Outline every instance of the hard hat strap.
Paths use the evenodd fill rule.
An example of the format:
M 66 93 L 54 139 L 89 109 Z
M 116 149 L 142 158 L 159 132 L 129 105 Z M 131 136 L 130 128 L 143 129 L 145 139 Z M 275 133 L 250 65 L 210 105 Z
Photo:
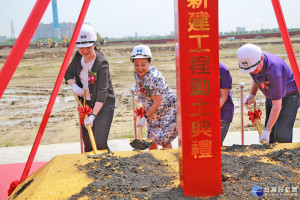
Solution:
M 258 62 L 253 65 L 249 67 L 243 68 L 245 67 L 242 67 L 239 65 L 240 70 L 241 69 L 248 70 L 258 65 L 261 61 L 260 59 Z
M 82 42 L 76 42 L 76 44 L 84 44 L 91 43 L 95 43 L 95 41 L 84 41 Z

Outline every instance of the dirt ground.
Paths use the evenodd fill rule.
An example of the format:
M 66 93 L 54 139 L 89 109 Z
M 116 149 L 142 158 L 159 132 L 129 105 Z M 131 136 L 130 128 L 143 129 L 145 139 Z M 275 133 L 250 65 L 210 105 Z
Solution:
M 66 52 L 67 48 L 29 48 L 26 52 L 6 90 L 0 101 L 0 147 L 8 146 L 27 145 L 32 145 L 35 138 L 48 103 Z M 112 81 L 116 97 L 116 106 L 115 113 L 109 139 L 133 138 L 133 126 L 132 105 L 131 96 L 129 91 L 134 85 L 133 66 L 129 59 L 132 49 L 136 44 L 130 43 L 101 46 L 102 50 L 109 62 Z M 273 38 L 269 39 L 246 40 L 234 41 L 220 41 L 220 61 L 224 63 L 229 69 L 233 79 L 233 84 L 232 91 L 235 108 L 235 112 L 233 121 L 230 127 L 229 132 L 241 131 L 240 101 L 241 91 L 238 83 L 244 82 L 246 85 L 244 92 L 244 96 L 248 95 L 251 81 L 250 75 L 241 73 L 237 66 L 236 51 L 243 44 L 250 42 L 259 45 L 264 51 L 268 51 L 280 56 L 289 64 L 288 58 L 281 38 Z M 77 106 L 69 86 L 64 83 L 62 83 L 42 140 L 41 144 L 66 143 L 79 141 L 79 121 L 76 108 Z M 162 73 L 170 87 L 176 91 L 176 73 L 174 44 L 155 44 L 149 45 L 152 51 L 154 58 L 152 64 Z M 300 36 L 291 38 L 298 64 L 300 62 Z M 257 97 L 258 108 L 262 110 L 263 114 L 261 124 L 264 122 L 264 98 L 260 91 Z M 0 67 L 3 65 L 11 49 L 5 48 L 0 50 Z M 246 116 L 247 109 L 245 107 L 244 112 L 245 130 L 254 130 L 251 123 Z M 300 126 L 300 116 L 298 112 L 295 128 Z

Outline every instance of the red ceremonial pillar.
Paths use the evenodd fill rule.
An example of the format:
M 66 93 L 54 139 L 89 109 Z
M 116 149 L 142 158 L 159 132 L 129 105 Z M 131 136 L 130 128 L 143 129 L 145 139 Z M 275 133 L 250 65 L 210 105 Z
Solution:
M 179 142 L 179 151 L 180 183 L 185 195 L 190 196 L 216 196 L 222 193 L 221 143 L 220 122 L 220 86 L 219 63 L 219 47 L 218 24 L 218 0 L 203 0 L 199 1 L 187 0 L 175 0 L 175 27 L 176 71 L 178 114 Z

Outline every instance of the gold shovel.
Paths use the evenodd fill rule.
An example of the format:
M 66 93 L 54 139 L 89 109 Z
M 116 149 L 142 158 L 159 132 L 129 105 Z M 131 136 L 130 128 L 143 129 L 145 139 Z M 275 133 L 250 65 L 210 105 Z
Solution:
M 258 118 L 255 118 L 254 121 L 256 127 L 258 131 L 260 138 L 262 135 L 262 129 L 258 120 Z M 253 108 L 254 110 L 253 112 L 252 110 L 247 103 L 245 104 L 248 110 L 253 113 L 254 111 L 255 113 L 256 107 L 256 102 L 254 98 L 251 99 L 247 101 L 253 100 L 254 104 Z M 263 144 L 266 143 L 265 139 L 264 141 L 263 139 L 261 143 Z
M 152 140 L 150 139 L 143 140 L 143 135 L 142 126 L 139 126 L 138 129 L 139 135 L 139 139 L 130 140 L 130 144 L 134 149 L 143 150 L 147 149 L 151 146 L 152 142 Z M 137 102 L 135 100 L 134 95 L 133 93 L 133 98 L 132 98 L 134 103 L 133 108 L 134 111 L 136 109 L 134 108 L 138 108 Z M 141 118 L 141 117 L 142 116 L 137 116 L 139 122 Z
M 93 151 L 91 152 L 87 152 L 85 153 L 89 155 L 93 155 L 97 156 L 99 154 L 103 153 L 108 152 L 107 148 L 106 150 L 97 150 L 96 144 L 95 141 L 93 134 L 92 129 L 90 125 L 87 125 L 86 127 L 88 131 L 89 136 Z M 80 107 L 85 107 L 86 99 L 86 91 L 84 91 L 84 106 L 82 104 L 79 100 L 77 96 L 74 92 L 73 90 L 73 95 L 75 98 L 77 102 L 80 106 Z M 88 115 L 85 115 L 85 118 L 87 122 L 88 120 Z

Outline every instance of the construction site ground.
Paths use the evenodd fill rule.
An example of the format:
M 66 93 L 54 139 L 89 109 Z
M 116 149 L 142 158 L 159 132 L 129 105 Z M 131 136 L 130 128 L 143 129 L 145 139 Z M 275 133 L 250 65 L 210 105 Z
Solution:
M 24 56 L 12 78 L 0 101 L 0 147 L 27 145 L 32 145 L 38 131 L 39 127 L 64 58 L 67 49 L 62 47 L 56 48 L 42 47 L 44 48 L 28 48 Z M 131 43 L 113 44 L 101 47 L 102 51 L 108 60 L 110 67 L 111 77 L 116 97 L 116 104 L 115 113 L 109 137 L 109 139 L 118 139 L 133 138 L 133 117 L 131 96 L 129 90 L 135 85 L 133 74 L 133 66 L 129 59 L 132 49 L 137 44 Z M 241 90 L 239 86 L 241 82 L 245 83 L 244 96 L 246 96 L 249 92 L 251 81 L 250 75 L 241 73 L 238 67 L 236 53 L 239 47 L 243 44 L 251 42 L 261 46 L 262 50 L 271 52 L 282 57 L 288 64 L 289 62 L 281 37 L 265 39 L 230 41 L 220 41 L 220 62 L 223 62 L 229 69 L 232 76 L 233 84 L 231 91 L 235 107 L 233 122 L 231 124 L 229 132 L 241 131 L 241 119 L 240 112 Z M 79 121 L 77 113 L 77 104 L 72 94 L 72 89 L 63 82 L 62 84 L 47 125 L 41 144 L 50 144 L 79 142 Z M 150 44 L 153 55 L 153 59 L 152 64 L 162 73 L 170 87 L 176 92 L 176 77 L 175 54 L 174 43 L 169 44 Z M 256 98 L 258 108 L 263 112 L 261 123 L 263 126 L 265 116 L 264 102 L 265 98 L 260 91 Z M 298 63 L 300 63 L 300 37 L 295 36 L 291 38 Z M 0 67 L 3 65 L 11 49 L 9 48 L 0 49 Z M 255 130 L 249 120 L 245 119 L 245 131 Z M 300 127 L 300 119 L 299 110 L 295 124 L 295 127 Z M 246 118 L 247 110 L 245 107 L 244 112 Z
M 233 79 L 232 94 L 235 107 L 234 118 L 229 130 L 228 136 L 225 140 L 226 147 L 222 148 L 223 173 L 225 177 L 223 184 L 223 194 L 219 199 L 237 199 L 254 197 L 249 191 L 254 184 L 272 187 L 300 187 L 299 172 L 299 143 L 272 145 L 258 145 L 258 138 L 256 130 L 246 116 L 247 108 L 244 109 L 244 130 L 251 135 L 251 139 L 245 136 L 245 143 L 251 146 L 241 146 L 240 138 L 241 124 L 241 91 L 238 83 L 242 82 L 246 84 L 244 95 L 249 93 L 251 81 L 250 75 L 241 73 L 238 68 L 236 54 L 238 48 L 242 45 L 249 42 L 257 44 L 264 50 L 280 56 L 289 64 L 288 58 L 281 38 L 231 41 L 220 41 L 220 59 L 229 69 Z M 26 52 L 0 102 L 0 152 L 27 151 L 24 147 L 29 149 L 33 143 L 37 133 L 63 60 L 67 48 L 44 48 L 29 48 Z M 136 44 L 130 43 L 102 46 L 101 48 L 110 65 L 111 76 L 116 96 L 116 104 L 115 113 L 109 137 L 109 144 L 116 142 L 117 149 L 111 149 L 116 152 L 124 151 L 129 152 L 126 156 L 134 159 L 123 161 L 133 164 L 132 160 L 138 159 L 138 163 L 144 163 L 143 159 L 154 161 L 161 159 L 156 157 L 162 150 L 151 152 L 140 152 L 141 160 L 133 155 L 133 151 L 127 149 L 127 145 L 134 134 L 131 96 L 129 90 L 134 85 L 133 66 L 129 59 L 132 49 Z M 41 148 L 49 146 L 51 150 L 47 150 L 44 155 L 55 149 L 52 145 L 60 145 L 80 152 L 79 137 L 79 122 L 76 102 L 73 97 L 71 88 L 63 82 L 41 142 Z M 26 199 L 30 195 L 36 195 L 37 199 L 41 197 L 30 189 L 39 183 L 42 188 L 44 183 L 50 182 L 46 177 L 54 177 L 49 172 L 60 173 L 59 168 L 63 170 L 61 174 L 68 173 L 62 168 L 53 163 L 68 160 L 72 170 L 76 170 L 79 176 L 72 181 L 83 180 L 72 194 L 68 193 L 64 196 L 54 196 L 50 199 L 57 199 L 100 198 L 88 189 L 84 190 L 95 178 L 88 175 L 89 168 L 102 169 L 102 164 L 91 166 L 85 166 L 89 163 L 80 154 L 64 155 L 57 152 L 59 156 L 48 163 L 29 179 L 17 188 L 14 198 Z M 136 194 L 133 190 L 131 198 L 167 199 L 168 194 L 173 199 L 187 199 L 182 194 L 178 182 L 178 161 L 176 155 L 176 149 L 166 151 L 167 161 L 161 165 L 160 174 L 166 174 L 165 180 L 167 184 L 163 186 L 157 185 L 164 190 L 154 190 L 150 187 L 136 186 L 139 190 Z M 161 72 L 172 89 L 176 92 L 176 73 L 174 44 L 150 44 L 154 59 L 152 64 Z M 256 98 L 258 107 L 263 113 L 260 123 L 263 127 L 265 116 L 264 97 L 259 91 Z M 300 36 L 293 36 L 292 41 L 297 61 L 300 64 Z M 0 50 L 0 66 L 2 66 L 11 49 L 5 48 Z M 100 191 L 109 191 L 105 195 L 118 195 L 111 190 L 94 183 Z M 26 162 L 28 154 L 15 153 L 15 157 L 22 155 L 18 163 Z M 62 184 L 51 182 L 56 191 L 67 191 L 70 189 L 55 187 Z M 298 111 L 297 118 L 294 126 L 297 130 L 300 126 L 300 116 Z M 294 142 L 299 142 L 299 131 L 294 131 Z M 48 161 L 56 156 L 51 154 L 49 158 L 34 161 Z M 3 162 L 0 164 L 9 163 L 17 163 L 18 159 L 14 160 L 11 155 L 12 162 Z M 147 172 L 153 172 L 150 164 Z M 111 174 L 114 182 L 119 180 Z M 175 140 L 173 147 L 177 147 Z M 118 152 L 112 156 L 119 156 Z M 119 199 L 124 196 L 115 196 Z M 143 190 L 148 192 L 140 194 Z M 167 170 L 171 167 L 173 171 Z M 114 159 L 118 162 L 114 157 L 109 158 Z M 144 174 L 140 176 L 141 180 Z

